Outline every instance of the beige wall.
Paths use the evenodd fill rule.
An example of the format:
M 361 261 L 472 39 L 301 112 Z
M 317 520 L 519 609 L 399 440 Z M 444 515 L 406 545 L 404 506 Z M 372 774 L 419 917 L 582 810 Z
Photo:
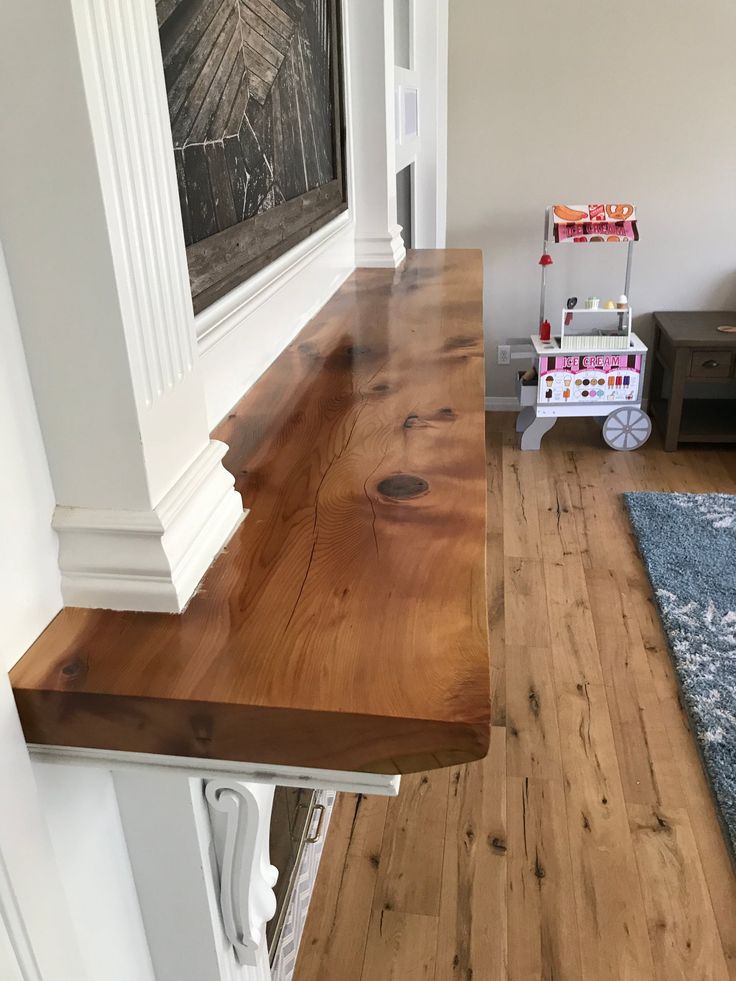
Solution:
M 640 209 L 641 243 L 637 246 L 631 300 L 640 332 L 647 336 L 653 309 L 736 308 L 736 4 L 731 0 L 553 0 L 450 0 L 448 245 L 483 248 L 485 254 L 488 396 L 513 395 L 513 368 L 496 366 L 496 344 L 535 330 L 538 321 L 539 271 L 544 205 L 555 202 L 635 201 Z M 622 291 L 625 256 L 614 247 L 592 247 L 574 252 L 583 261 L 572 268 L 567 252 L 553 268 L 551 306 L 556 316 L 566 295 L 609 297 Z

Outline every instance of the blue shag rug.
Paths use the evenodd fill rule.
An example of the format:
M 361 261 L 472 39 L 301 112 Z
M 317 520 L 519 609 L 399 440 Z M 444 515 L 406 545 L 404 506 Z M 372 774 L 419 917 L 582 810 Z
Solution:
M 636 492 L 623 495 L 660 611 L 683 692 L 685 702 L 736 862 L 736 496 L 717 494 L 652 493 Z

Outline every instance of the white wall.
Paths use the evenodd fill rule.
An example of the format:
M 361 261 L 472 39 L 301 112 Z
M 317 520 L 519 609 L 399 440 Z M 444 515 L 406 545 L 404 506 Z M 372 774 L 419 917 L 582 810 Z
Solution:
M 89 979 L 103 978 L 107 981 L 156 981 L 151 961 L 119 811 L 112 773 L 102 768 L 62 766 L 35 762 L 33 768 L 71 916 L 82 941 L 80 948 Z
M 553 4 L 542 0 L 452 0 L 450 7 L 448 245 L 483 248 L 485 255 L 488 395 L 513 395 L 513 368 L 497 367 L 495 344 L 533 331 L 538 323 L 539 273 L 544 206 L 556 202 L 632 201 L 639 205 L 641 241 L 636 252 L 631 297 L 636 329 L 648 336 L 653 309 L 736 308 L 736 37 L 736 4 L 731 0 L 646 0 L 557 0 Z M 624 255 L 602 267 L 610 253 L 603 246 L 586 249 L 588 262 L 574 274 L 563 260 L 550 273 L 557 292 L 555 306 L 568 295 L 607 297 L 622 292 Z
M 0 246 L 0 451 L 3 460 L 0 470 L 0 676 L 0 842 L 0 977 L 5 981 L 17 978 L 65 981 L 70 978 L 86 979 L 57 871 L 31 767 L 6 673 L 61 607 L 56 537 L 50 526 L 54 497 L 27 370 L 3 252 Z
M 0 644 L 0 670 L 8 671 L 61 607 L 60 578 L 57 562 L 57 539 L 50 526 L 55 501 L 28 374 L 10 285 L 1 245 L 0 247 L 0 443 L 3 464 L 0 468 L 0 499 L 4 503 L 0 513 L 0 615 L 2 630 Z

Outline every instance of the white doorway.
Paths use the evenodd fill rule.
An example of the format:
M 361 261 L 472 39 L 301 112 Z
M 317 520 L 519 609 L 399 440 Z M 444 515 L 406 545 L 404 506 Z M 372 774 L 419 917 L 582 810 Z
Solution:
M 402 228 L 406 248 L 444 248 L 446 233 L 448 0 L 393 0 L 394 16 L 394 70 L 395 90 L 397 199 L 398 221 Z

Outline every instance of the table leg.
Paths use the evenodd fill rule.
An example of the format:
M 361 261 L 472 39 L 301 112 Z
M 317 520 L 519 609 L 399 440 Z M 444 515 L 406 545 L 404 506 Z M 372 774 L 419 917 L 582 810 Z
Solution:
M 690 356 L 690 349 L 677 349 L 672 374 L 670 399 L 668 407 L 664 437 L 664 449 L 669 452 L 677 450 L 681 423 L 687 372 Z

